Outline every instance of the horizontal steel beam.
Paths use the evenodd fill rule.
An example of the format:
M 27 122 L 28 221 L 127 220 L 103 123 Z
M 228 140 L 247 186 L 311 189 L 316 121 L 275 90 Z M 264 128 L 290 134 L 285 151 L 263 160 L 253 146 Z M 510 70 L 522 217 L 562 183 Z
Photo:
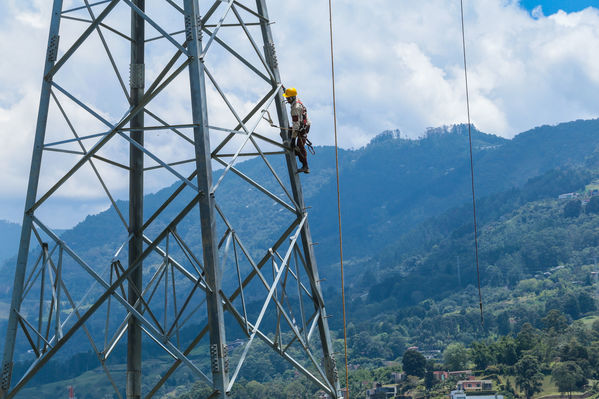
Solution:
M 63 14 L 63 15 L 68 13 L 80 10 L 85 9 L 88 7 L 86 6 L 81 6 L 77 7 L 65 10 L 64 10 L 60 13 Z M 99 5 L 110 2 L 112 0 L 102 0 L 97 2 L 89 4 L 89 7 L 93 7 Z

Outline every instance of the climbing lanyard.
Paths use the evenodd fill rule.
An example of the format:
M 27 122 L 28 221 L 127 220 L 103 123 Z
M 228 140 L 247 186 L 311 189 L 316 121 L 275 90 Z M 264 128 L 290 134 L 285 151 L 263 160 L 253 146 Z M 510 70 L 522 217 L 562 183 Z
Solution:
M 270 126 L 281 130 L 286 130 L 290 131 L 294 129 L 281 127 L 276 125 L 273 121 L 269 111 L 267 110 L 262 110 L 263 114 L 262 113 L 262 118 L 268 122 Z M 313 146 L 313 143 L 307 138 L 307 134 L 302 134 L 302 136 L 305 140 L 305 143 L 307 147 L 309 152 L 313 155 L 315 155 L 315 150 Z

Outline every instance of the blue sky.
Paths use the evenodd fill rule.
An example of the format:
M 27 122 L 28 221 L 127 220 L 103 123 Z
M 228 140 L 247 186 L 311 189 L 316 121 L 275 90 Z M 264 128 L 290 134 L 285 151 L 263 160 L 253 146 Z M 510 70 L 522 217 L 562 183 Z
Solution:
M 595 7 L 599 7 L 599 0 L 521 0 L 521 5 L 525 8 L 532 11 L 536 7 L 540 5 L 542 6 L 544 14 L 549 15 L 553 14 L 560 9 L 567 12 L 574 12 L 579 11 L 590 6 Z

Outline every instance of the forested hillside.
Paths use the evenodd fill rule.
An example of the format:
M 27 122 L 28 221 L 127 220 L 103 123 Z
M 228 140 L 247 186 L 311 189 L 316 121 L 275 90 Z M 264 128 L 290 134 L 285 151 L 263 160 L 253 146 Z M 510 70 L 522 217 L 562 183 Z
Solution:
M 477 341 L 491 344 L 496 337 L 517 335 L 526 323 L 540 331 L 546 328 L 544 320 L 552 309 L 561 313 L 567 325 L 596 311 L 595 258 L 599 258 L 599 196 L 586 203 L 557 199 L 560 194 L 574 192 L 589 199 L 599 177 L 599 120 L 540 127 L 508 140 L 474 130 L 474 143 L 480 240 L 480 272 L 484 309 L 484 327 L 479 312 L 473 235 L 469 161 L 465 126 L 431 129 L 418 140 L 400 138 L 397 131 L 383 133 L 362 149 L 340 152 L 344 235 L 348 305 L 350 362 L 357 368 L 370 370 L 400 360 L 408 347 L 415 345 L 428 350 L 443 351 L 451 342 L 468 346 Z M 331 326 L 341 350 L 341 322 L 333 148 L 320 146 L 311 160 L 312 173 L 302 178 L 310 211 L 310 221 L 323 282 Z M 114 209 L 93 215 L 61 236 L 76 252 L 98 264 L 109 262 L 115 249 L 127 238 L 113 235 L 107 227 L 119 222 Z M 271 241 L 280 216 L 256 212 L 249 215 L 242 209 L 259 200 L 232 179 L 221 187 L 231 194 L 218 200 L 233 218 L 239 218 L 241 234 L 254 234 L 259 246 Z M 280 368 L 283 364 L 259 351 L 252 354 L 242 375 L 247 383 L 270 381 L 269 388 L 253 388 L 282 391 L 279 381 L 294 375 Z M 94 354 L 82 353 L 74 359 L 56 359 L 33 383 L 39 385 L 58 379 L 57 370 L 71 378 L 98 365 Z M 7 277 L 0 282 L 1 301 L 7 303 L 14 259 L 4 263 L 1 272 Z M 178 233 L 194 246 L 200 238 L 193 219 L 179 226 Z M 168 188 L 145 198 L 146 212 L 156 209 L 169 193 Z M 261 171 L 256 160 L 240 163 L 240 169 L 259 180 Z M 177 377 L 168 389 L 181 393 L 190 388 L 190 377 Z M 249 314 L 257 313 L 260 306 L 248 296 Z M 116 352 L 113 359 L 123 360 L 124 353 Z M 304 383 L 296 381 L 296 389 L 306 389 Z M 44 391 L 55 392 L 56 387 L 45 386 Z M 96 381 L 88 374 L 90 387 Z M 25 361 L 17 367 L 28 367 Z M 265 323 L 274 322 L 267 316 Z
M 356 277 L 353 270 L 361 270 L 364 262 L 370 264 L 379 252 L 427 219 L 454 207 L 468 202 L 470 197 L 467 127 L 460 125 L 429 130 L 422 138 L 415 140 L 400 138 L 396 132 L 387 132 L 380 135 L 364 148 L 340 152 L 344 237 L 348 265 L 357 265 L 348 268 L 349 278 Z M 556 168 L 597 163 L 599 139 L 599 120 L 590 120 L 536 128 L 508 140 L 474 130 L 474 143 L 477 192 L 481 198 L 523 185 L 530 179 Z M 311 159 L 312 173 L 302 179 L 309 208 L 314 239 L 320 244 L 315 248 L 322 274 L 332 286 L 338 287 L 336 213 L 336 193 L 334 177 L 334 153 L 332 147 L 321 147 Z M 113 235 L 105 227 L 120 223 L 115 211 L 109 211 L 90 216 L 72 230 L 65 232 L 65 241 L 86 259 L 100 263 L 106 262 L 113 255 L 107 250 L 117 248 L 124 240 L 125 234 Z M 219 204 L 234 217 L 239 217 L 240 233 L 262 238 L 263 245 L 268 245 L 277 230 L 278 216 L 256 212 L 249 215 L 241 212 L 261 199 L 246 190 L 233 179 L 225 179 L 221 190 L 228 195 L 219 199 Z M 258 160 L 250 160 L 240 164 L 240 169 L 260 182 L 265 171 Z M 173 189 L 167 188 L 145 198 L 146 215 L 156 209 Z M 178 228 L 183 238 L 195 245 L 200 242 L 191 222 Z M 272 167 L 279 170 L 284 166 L 275 162 Z M 122 209 L 127 209 L 127 202 L 118 202 Z M 165 216 L 172 216 L 172 212 L 167 209 Z M 8 279 L 2 282 L 5 291 Z M 180 203 L 190 198 L 182 197 Z
M 519 331 L 526 321 L 540 329 L 545 314 L 552 309 L 558 310 L 572 321 L 597 311 L 596 260 L 599 256 L 599 197 L 595 197 L 575 216 L 564 212 L 570 202 L 549 197 L 519 204 L 517 198 L 523 199 L 534 192 L 536 179 L 524 188 L 481 201 L 481 213 L 490 205 L 497 211 L 501 199 L 507 196 L 513 200 L 514 208 L 495 213 L 495 217 L 480 224 L 480 264 L 485 323 L 481 325 L 471 230 L 456 222 L 453 229 L 447 229 L 449 221 L 464 209 L 456 209 L 426 222 L 431 235 L 443 236 L 428 243 L 430 248 L 418 247 L 400 260 L 387 260 L 377 283 L 368 285 L 378 278 L 369 273 L 361 282 L 369 290 L 351 301 L 350 310 L 357 337 L 371 341 L 381 334 L 386 338 L 391 334 L 402 339 L 391 339 L 397 348 L 393 355 L 398 356 L 407 346 L 397 346 L 403 339 L 404 345 L 418 345 L 439 350 L 450 342 L 459 341 L 466 343 L 488 336 Z M 556 182 L 567 175 L 572 183 L 588 173 L 568 171 L 548 173 Z M 389 346 L 355 341 L 355 348 L 372 360 L 374 354 L 365 352 L 365 348 L 387 348 L 387 355 Z M 438 233 L 445 228 L 447 234 Z

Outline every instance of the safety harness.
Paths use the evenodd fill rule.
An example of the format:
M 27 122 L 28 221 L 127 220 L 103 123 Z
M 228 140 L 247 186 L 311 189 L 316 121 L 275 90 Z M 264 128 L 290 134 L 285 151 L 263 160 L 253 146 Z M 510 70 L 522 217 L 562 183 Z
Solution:
M 304 131 L 306 129 L 307 125 L 308 118 L 307 115 L 307 110 L 306 108 L 300 100 L 296 98 L 296 102 L 301 106 L 302 110 L 300 126 L 300 132 Z M 298 122 L 298 117 L 295 115 L 293 115 L 293 122 Z
M 313 155 L 315 155 L 315 151 L 312 143 L 307 137 L 307 111 L 305 106 L 298 100 L 297 100 L 302 106 L 302 121 L 301 126 L 299 131 L 305 139 L 305 143 L 307 147 L 309 152 Z M 291 130 L 291 128 L 286 128 L 275 125 L 270 114 L 268 110 L 265 109 L 261 111 L 262 113 L 262 118 L 268 122 L 270 126 L 283 130 Z
M 296 99 L 296 102 L 302 107 L 302 111 L 299 132 L 305 140 L 305 143 L 307 147 L 309 152 L 313 155 L 315 155 L 315 151 L 313 147 L 312 143 L 307 137 L 309 130 L 309 126 L 307 125 L 308 119 L 307 113 L 307 109 L 299 99 Z M 293 116 L 293 122 L 298 122 L 295 120 L 297 116 Z

